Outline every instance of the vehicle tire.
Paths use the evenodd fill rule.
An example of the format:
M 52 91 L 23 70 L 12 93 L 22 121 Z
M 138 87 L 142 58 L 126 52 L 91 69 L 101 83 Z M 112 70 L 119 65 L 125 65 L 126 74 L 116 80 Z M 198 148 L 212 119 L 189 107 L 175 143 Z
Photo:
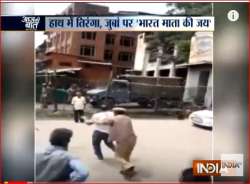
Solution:
M 138 103 L 141 107 L 146 108 L 148 107 L 148 103 L 145 101 L 139 101 Z
M 149 108 L 153 108 L 155 106 L 155 102 L 156 101 L 152 100 L 148 102 L 148 106 Z
M 140 99 L 138 102 L 139 105 L 144 108 L 150 108 L 154 107 L 155 102 L 152 100 L 144 99 Z
M 112 109 L 114 107 L 115 103 L 113 99 L 111 98 L 104 98 L 106 99 L 102 99 L 99 106 L 102 108 L 108 109 Z
M 137 103 L 143 108 L 148 108 L 149 105 L 149 101 L 145 98 L 140 98 L 140 100 L 139 98 Z
M 177 119 L 182 120 L 188 117 L 186 117 L 186 112 L 184 111 L 180 111 L 176 113 L 177 117 Z

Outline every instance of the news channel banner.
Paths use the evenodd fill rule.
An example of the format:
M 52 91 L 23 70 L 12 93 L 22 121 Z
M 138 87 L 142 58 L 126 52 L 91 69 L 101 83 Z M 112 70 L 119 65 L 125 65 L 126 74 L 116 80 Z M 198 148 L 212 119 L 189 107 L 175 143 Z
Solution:
M 197 17 L 187 16 L 188 17 L 182 16 L 175 17 L 171 16 L 151 16 L 146 15 L 128 16 L 73 16 L 30 16 L 1 16 L 1 29 L 4 31 L 70 31 L 214 31 L 214 17 L 210 16 L 201 16 Z
M 244 166 L 243 159 L 243 154 L 221 154 L 221 156 L 220 160 L 194 160 L 193 163 L 193 172 L 194 176 L 223 176 L 227 177 L 238 176 L 243 176 L 243 170 Z

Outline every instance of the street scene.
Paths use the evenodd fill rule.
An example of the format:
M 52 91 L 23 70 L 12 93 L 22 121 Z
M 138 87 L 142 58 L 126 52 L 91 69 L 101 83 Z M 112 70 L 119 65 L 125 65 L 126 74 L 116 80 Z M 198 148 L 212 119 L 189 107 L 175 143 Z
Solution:
M 187 120 L 180 120 L 162 117 L 150 119 L 153 117 L 146 117 L 144 118 L 133 118 L 133 125 L 138 138 L 137 144 L 132 154 L 132 160 L 136 166 L 137 175 L 130 179 L 130 181 L 178 181 L 182 171 L 186 168 L 192 167 L 192 159 L 206 159 L 211 157 L 212 139 L 211 131 L 199 128 L 194 126 Z M 111 151 L 102 143 L 103 154 L 105 158 L 103 161 L 97 160 L 93 152 L 91 141 L 93 127 L 82 124 L 75 124 L 69 120 L 37 120 L 36 125 L 36 151 L 42 151 L 49 145 L 48 138 L 52 130 L 59 127 L 65 127 L 71 129 L 74 133 L 69 150 L 70 152 L 79 157 L 84 164 L 89 168 L 90 175 L 87 181 L 127 181 L 119 172 L 120 164 L 114 160 L 114 153 Z
M 196 159 L 210 160 L 212 156 L 213 104 L 212 98 L 213 86 L 212 74 L 213 52 L 213 32 L 85 32 L 65 32 L 43 32 L 40 43 L 36 48 L 36 114 L 35 131 L 36 175 L 37 181 L 97 181 L 110 182 L 133 181 L 175 182 L 182 181 L 210 181 L 210 178 L 196 178 L 191 174 L 187 175 L 187 169 L 192 168 L 192 161 Z M 106 4 L 106 6 L 86 3 L 73 3 L 61 11 L 61 15 L 105 15 L 115 13 L 119 15 L 147 15 L 151 12 L 132 11 L 128 9 L 121 9 L 116 12 L 111 12 L 112 5 Z M 212 14 L 211 3 L 192 3 L 188 6 L 184 3 L 165 3 L 167 15 L 193 15 L 208 16 Z

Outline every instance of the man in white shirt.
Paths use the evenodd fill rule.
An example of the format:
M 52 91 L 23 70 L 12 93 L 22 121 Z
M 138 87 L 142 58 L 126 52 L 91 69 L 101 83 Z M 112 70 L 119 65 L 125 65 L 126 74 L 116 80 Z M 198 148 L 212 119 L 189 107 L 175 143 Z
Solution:
M 86 103 L 86 101 L 85 96 L 84 98 L 81 94 L 81 92 L 77 92 L 76 94 L 77 95 L 73 97 L 71 103 L 73 106 L 74 116 L 74 120 L 77 124 L 78 123 L 80 119 L 80 122 L 84 122 L 84 120 L 82 116 L 84 115 L 84 110 Z
M 93 148 L 96 155 L 99 160 L 103 160 L 103 155 L 101 149 L 101 141 L 104 141 L 105 145 L 106 144 L 113 152 L 115 148 L 112 142 L 108 140 L 110 129 L 110 125 L 106 124 L 106 121 L 113 117 L 113 112 L 109 111 L 102 111 L 104 112 L 99 112 L 94 114 L 91 119 L 87 122 L 88 125 L 95 124 L 95 128 L 93 132 L 92 139 Z

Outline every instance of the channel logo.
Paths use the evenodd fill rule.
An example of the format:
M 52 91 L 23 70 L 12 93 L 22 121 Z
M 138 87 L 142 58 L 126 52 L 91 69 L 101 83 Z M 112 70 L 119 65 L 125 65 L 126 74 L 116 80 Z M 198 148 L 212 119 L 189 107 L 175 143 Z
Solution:
M 193 172 L 194 176 L 243 176 L 243 154 L 222 154 L 221 156 L 221 160 L 194 160 L 193 163 Z

